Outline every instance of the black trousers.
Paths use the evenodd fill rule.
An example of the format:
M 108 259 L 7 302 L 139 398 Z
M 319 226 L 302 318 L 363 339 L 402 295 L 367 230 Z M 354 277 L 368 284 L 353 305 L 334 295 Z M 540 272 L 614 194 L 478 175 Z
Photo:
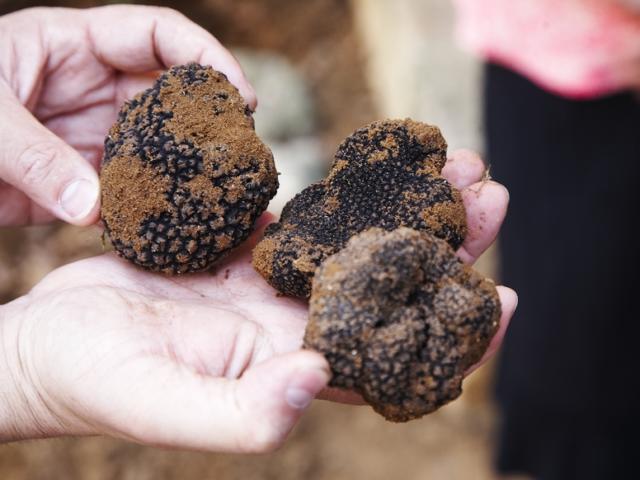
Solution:
M 503 473 L 525 472 L 543 480 L 621 478 L 632 465 L 637 469 L 634 448 L 640 423 L 640 398 L 633 392 L 640 390 L 640 242 L 633 234 L 640 219 L 640 104 L 634 94 L 626 93 L 590 101 L 574 101 L 550 94 L 516 73 L 496 65 L 486 65 L 484 113 L 488 159 L 493 177 L 507 186 L 511 194 L 510 209 L 500 237 L 502 281 L 519 292 L 519 306 L 501 352 L 495 390 L 501 414 L 496 467 Z

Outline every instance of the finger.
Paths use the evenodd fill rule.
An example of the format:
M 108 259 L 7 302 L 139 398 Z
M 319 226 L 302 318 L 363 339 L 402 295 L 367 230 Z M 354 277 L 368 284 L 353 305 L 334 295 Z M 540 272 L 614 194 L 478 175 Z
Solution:
M 464 243 L 457 253 L 464 262 L 471 264 L 494 242 L 506 215 L 509 199 L 509 192 L 502 184 L 489 180 L 474 183 L 461 191 L 463 201 L 467 215 L 467 233 Z
M 442 175 L 455 187 L 460 190 L 464 189 L 472 184 L 481 180 L 485 174 L 486 168 L 484 163 L 480 156 L 475 152 L 465 149 L 459 149 L 449 154 L 447 161 L 442 171 Z
M 497 351 L 502 342 L 511 319 L 517 307 L 518 301 L 518 297 L 515 291 L 507 287 L 502 286 L 498 286 L 497 290 L 500 298 L 502 311 L 499 327 L 491 341 L 485 353 L 479 362 L 470 368 L 465 374 L 468 375 L 488 361 Z
M 298 351 L 270 359 L 249 369 L 237 380 L 210 377 L 195 373 L 166 360 L 160 365 L 150 365 L 140 368 L 140 378 L 137 383 L 137 394 L 121 398 L 121 408 L 135 416 L 135 421 L 116 425 L 120 435 L 148 444 L 212 451 L 245 452 L 268 452 L 279 446 L 318 392 L 326 385 L 329 379 L 328 367 L 324 358 L 315 352 Z M 128 375 L 136 374 L 129 369 Z
M 211 34 L 176 11 L 164 8 L 136 6 L 108 6 L 86 11 L 89 36 L 94 53 L 102 62 L 124 72 L 142 72 L 158 69 L 164 69 L 174 65 L 197 62 L 223 72 L 238 89 L 250 107 L 255 110 L 257 102 L 254 90 L 249 83 L 235 57 L 214 38 Z
M 42 125 L 20 103 L 4 84 L 0 84 L 0 146 L 0 178 L 23 192 L 35 202 L 62 220 L 79 225 L 85 225 L 93 223 L 97 220 L 99 208 L 99 182 L 95 170 L 80 154 Z

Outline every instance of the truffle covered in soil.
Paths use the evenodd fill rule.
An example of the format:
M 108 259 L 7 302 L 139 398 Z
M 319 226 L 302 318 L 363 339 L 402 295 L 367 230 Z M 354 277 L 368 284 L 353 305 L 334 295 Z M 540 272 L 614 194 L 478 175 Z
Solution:
M 279 222 L 268 226 L 264 238 L 254 250 L 254 267 L 275 288 L 285 294 L 302 297 L 309 297 L 314 272 L 324 259 L 343 248 L 351 237 L 371 227 L 379 227 L 388 231 L 404 226 L 431 233 L 446 240 L 454 249 L 462 245 L 466 232 L 465 210 L 459 192 L 440 175 L 446 160 L 446 143 L 437 127 L 407 119 L 375 122 L 356 131 L 343 142 L 337 152 L 329 174 L 323 181 L 310 186 L 294 197 L 284 208 Z
M 102 217 L 108 236 L 119 255 L 147 269 L 173 274 L 203 270 L 209 267 L 226 252 L 247 238 L 257 218 L 266 208 L 278 187 L 277 175 L 271 152 L 256 135 L 251 111 L 235 88 L 221 72 L 195 64 L 174 67 L 159 77 L 154 85 L 124 105 L 106 140 L 101 175 L 102 201 Z
M 327 259 L 316 272 L 310 303 L 310 317 L 304 337 L 305 346 L 323 353 L 329 362 L 333 375 L 330 386 L 357 391 L 376 411 L 392 421 L 408 421 L 429 413 L 459 396 L 465 371 L 480 360 L 498 327 L 501 310 L 500 302 L 494 284 L 460 261 L 446 242 L 432 235 L 407 228 L 400 228 L 391 232 L 375 228 L 352 238 L 344 249 Z

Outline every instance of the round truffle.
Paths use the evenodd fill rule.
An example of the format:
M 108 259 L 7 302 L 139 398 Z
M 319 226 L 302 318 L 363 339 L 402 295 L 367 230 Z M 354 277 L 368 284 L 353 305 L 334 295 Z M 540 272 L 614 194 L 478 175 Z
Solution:
M 226 252 L 247 238 L 257 218 L 266 208 L 278 187 L 277 174 L 271 152 L 256 135 L 251 111 L 235 88 L 222 73 L 196 63 L 172 68 L 157 79 L 154 85 L 124 104 L 106 140 L 101 173 L 102 203 L 102 219 L 111 242 L 119 255 L 146 269 L 172 274 L 191 272 L 207 269 Z
M 461 245 L 466 234 L 466 216 L 460 193 L 440 174 L 446 160 L 446 143 L 437 127 L 407 119 L 375 122 L 356 131 L 340 145 L 328 175 L 324 180 L 310 186 L 294 197 L 284 208 L 279 222 L 271 225 L 266 229 L 264 238 L 254 249 L 254 267 L 273 287 L 285 294 L 301 297 L 309 297 L 314 272 L 324 259 L 343 248 L 351 237 L 374 226 L 390 231 L 401 226 L 429 232 L 448 241 L 455 249 Z
M 357 391 L 379 413 L 391 421 L 407 421 L 427 414 L 459 396 L 465 371 L 480 360 L 497 329 L 501 312 L 499 297 L 492 281 L 484 278 L 459 260 L 452 248 L 444 241 L 432 235 L 407 228 L 400 228 L 391 232 L 375 228 L 352 238 L 344 249 L 328 258 L 316 272 L 310 303 L 310 317 L 304 337 L 305 347 L 319 351 L 328 359 L 333 375 L 330 386 Z

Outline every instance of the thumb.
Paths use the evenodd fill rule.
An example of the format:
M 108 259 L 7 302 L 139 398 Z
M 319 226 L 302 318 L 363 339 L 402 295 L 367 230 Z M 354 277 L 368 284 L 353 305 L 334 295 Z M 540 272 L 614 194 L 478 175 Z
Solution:
M 316 395 L 326 386 L 330 377 L 328 365 L 319 353 L 308 351 L 298 351 L 276 357 L 251 367 L 238 379 L 215 378 L 193 372 L 165 359 L 163 368 L 153 367 L 153 375 L 146 374 L 138 384 L 138 392 L 144 392 L 144 399 L 137 395 L 134 400 L 143 402 L 137 407 L 122 405 L 124 411 L 135 411 L 135 421 L 126 421 L 115 427 L 126 437 L 148 444 L 200 450 L 254 453 L 271 451 L 280 446 L 297 421 Z M 132 401 L 130 396 L 123 401 Z
M 247 371 L 237 384 L 236 397 L 241 413 L 252 412 L 244 418 L 243 429 L 240 433 L 240 440 L 249 451 L 270 451 L 276 448 L 283 442 L 302 414 L 312 401 L 327 385 L 330 379 L 329 366 L 321 354 L 309 351 L 299 351 L 271 359 Z
M 0 83 L 0 159 L 0 178 L 23 192 L 35 202 L 62 220 L 79 225 L 87 225 L 95 222 L 98 216 L 99 184 L 98 177 L 93 167 L 75 150 L 46 128 L 21 104 L 6 85 Z

